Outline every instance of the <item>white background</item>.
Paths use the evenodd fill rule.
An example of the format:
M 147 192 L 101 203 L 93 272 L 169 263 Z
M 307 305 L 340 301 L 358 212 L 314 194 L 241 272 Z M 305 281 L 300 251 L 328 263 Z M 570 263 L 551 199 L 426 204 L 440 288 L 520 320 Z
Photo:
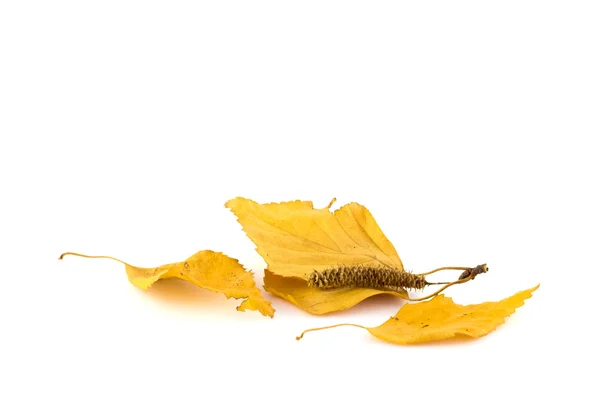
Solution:
M 551 395 L 590 398 L 597 394 L 596 361 L 599 222 L 598 162 L 600 123 L 600 9 L 596 1 L 431 1 L 423 2 L 337 1 L 101 1 L 1 1 L 0 6 L 0 127 L 1 371 L 0 398 L 39 398 L 87 399 L 290 398 L 540 398 Z M 311 333 L 298 343 L 295 338 L 303 329 L 340 322 L 377 326 L 395 313 L 402 302 L 387 298 L 371 299 L 348 311 L 324 317 L 312 316 L 267 293 L 277 311 L 272 321 L 255 312 L 236 312 L 237 301 L 178 282 L 162 282 L 144 293 L 128 283 L 122 264 L 103 260 L 56 259 L 64 251 L 111 255 L 146 268 L 183 259 L 201 249 L 223 251 L 253 270 L 261 288 L 264 263 L 224 203 L 237 195 L 260 201 L 313 200 L 320 208 L 336 195 L 336 207 L 355 200 L 369 208 L 410 271 L 425 271 L 439 266 L 488 264 L 490 272 L 467 285 L 451 288 L 447 294 L 463 304 L 500 299 L 541 282 L 541 288 L 500 329 L 477 341 L 402 347 L 379 341 L 361 329 L 347 328 Z

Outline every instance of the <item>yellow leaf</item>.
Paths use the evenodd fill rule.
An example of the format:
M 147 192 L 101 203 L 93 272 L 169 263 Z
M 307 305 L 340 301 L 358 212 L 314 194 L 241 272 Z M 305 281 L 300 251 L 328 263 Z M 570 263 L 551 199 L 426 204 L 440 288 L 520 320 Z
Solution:
M 375 295 L 387 293 L 403 298 L 406 298 L 399 293 L 369 288 L 340 288 L 324 290 L 314 287 L 307 286 L 307 282 L 298 278 L 284 278 L 265 269 L 264 286 L 266 290 L 275 295 L 287 300 L 300 308 L 310 313 L 319 315 L 350 308 L 367 298 Z
M 400 308 L 396 315 L 381 325 L 373 328 L 368 328 L 354 324 L 343 324 L 307 330 L 296 339 L 301 339 L 306 332 L 325 329 L 340 326 L 355 326 L 365 329 L 378 338 L 390 342 L 400 344 L 410 344 L 443 340 L 455 337 L 480 337 L 488 334 L 504 322 L 506 318 L 515 312 L 517 308 L 523 305 L 525 300 L 531 297 L 533 292 L 538 289 L 539 284 L 533 288 L 519 292 L 498 302 L 488 302 L 472 305 L 461 305 L 454 303 L 452 299 L 443 295 L 438 295 L 429 301 L 415 304 L 408 304 Z
M 65 253 L 60 256 L 60 260 L 66 255 L 72 255 L 90 258 L 108 258 L 123 263 L 126 268 L 127 277 L 132 284 L 144 290 L 148 289 L 153 284 L 160 279 L 175 278 L 185 280 L 205 289 L 215 292 L 222 293 L 228 298 L 245 299 L 236 309 L 240 311 L 257 310 L 266 316 L 273 317 L 275 311 L 270 302 L 263 298 L 259 290 L 255 285 L 252 272 L 248 271 L 236 260 L 221 253 L 205 250 L 194 254 L 185 261 L 168 264 L 155 268 L 138 268 L 113 257 L 105 256 L 89 256 L 76 253 Z
M 350 203 L 333 212 L 329 211 L 329 207 L 315 209 L 311 201 L 295 201 L 278 203 L 260 204 L 248 199 L 238 197 L 227 202 L 226 206 L 235 214 L 247 235 L 257 245 L 257 251 L 266 261 L 268 271 L 265 272 L 265 289 L 270 292 L 289 301 L 307 311 L 316 314 L 322 314 L 349 308 L 368 297 L 383 293 L 388 293 L 405 298 L 409 297 L 404 289 L 390 290 L 379 290 L 367 288 L 353 288 L 326 290 L 310 287 L 306 284 L 309 274 L 315 270 L 322 270 L 338 265 L 368 265 L 376 267 L 387 267 L 404 271 L 403 265 L 393 245 L 385 236 L 369 211 L 363 206 L 356 203 Z

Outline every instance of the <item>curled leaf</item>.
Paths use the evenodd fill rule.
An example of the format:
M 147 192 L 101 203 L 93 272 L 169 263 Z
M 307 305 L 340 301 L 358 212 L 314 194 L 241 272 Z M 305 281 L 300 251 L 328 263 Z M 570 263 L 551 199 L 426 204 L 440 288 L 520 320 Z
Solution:
M 255 285 L 252 272 L 247 270 L 236 260 L 221 253 L 208 250 L 203 250 L 193 255 L 184 261 L 168 264 L 154 268 L 138 268 L 113 257 L 105 256 L 89 256 L 76 253 L 65 253 L 60 256 L 60 260 L 66 255 L 72 255 L 90 258 L 105 258 L 124 263 L 129 281 L 139 288 L 146 290 L 160 279 L 176 278 L 188 281 L 195 285 L 214 292 L 223 293 L 227 298 L 246 299 L 237 307 L 237 311 L 255 310 L 266 316 L 273 317 L 275 311 L 270 302 L 263 298 L 259 290 Z
M 265 270 L 264 283 L 265 289 L 271 293 L 288 301 L 300 308 L 310 313 L 319 315 L 350 308 L 369 297 L 380 294 L 391 294 L 402 298 L 406 298 L 397 292 L 366 288 L 341 288 L 322 290 L 316 287 L 309 287 L 305 281 L 299 278 L 286 278 Z
M 306 332 L 331 328 L 339 326 L 353 326 L 365 329 L 378 338 L 390 342 L 400 344 L 410 344 L 443 340 L 459 336 L 476 338 L 486 335 L 495 329 L 504 322 L 506 318 L 515 312 L 517 308 L 523 305 L 525 300 L 531 297 L 533 292 L 538 288 L 539 284 L 533 288 L 519 292 L 498 302 L 487 302 L 471 305 L 461 305 L 454 303 L 452 299 L 443 295 L 439 295 L 428 301 L 414 304 L 408 304 L 401 307 L 397 314 L 381 325 L 373 328 L 369 328 L 354 324 L 342 324 L 326 327 L 310 329 L 302 333 L 297 339 L 301 339 Z
M 265 272 L 265 289 L 270 292 L 291 302 L 306 311 L 316 314 L 322 314 L 349 308 L 371 296 L 384 293 L 393 294 L 400 297 L 408 298 L 406 291 L 400 288 L 393 290 L 381 290 L 369 288 L 344 288 L 325 290 L 307 286 L 307 280 L 312 271 L 325 269 L 338 265 L 366 265 L 377 267 L 404 270 L 403 265 L 393 245 L 385 236 L 369 211 L 363 206 L 356 203 L 350 203 L 333 212 L 329 211 L 330 204 L 325 208 L 314 208 L 311 201 L 295 201 L 278 203 L 260 204 L 248 199 L 239 197 L 228 201 L 225 205 L 235 214 L 247 235 L 255 243 L 257 251 L 266 261 L 268 271 Z

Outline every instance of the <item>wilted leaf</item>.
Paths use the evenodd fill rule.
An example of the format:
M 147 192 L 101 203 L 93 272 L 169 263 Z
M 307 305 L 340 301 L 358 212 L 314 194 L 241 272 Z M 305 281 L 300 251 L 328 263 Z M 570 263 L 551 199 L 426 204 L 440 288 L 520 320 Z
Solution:
M 329 327 L 310 329 L 305 332 L 347 325 L 359 327 L 367 330 L 373 335 L 383 340 L 399 344 L 409 344 L 436 341 L 457 337 L 481 337 L 496 329 L 500 325 L 524 303 L 540 285 L 533 288 L 519 292 L 498 302 L 488 302 L 472 305 L 461 305 L 454 303 L 452 299 L 443 295 L 438 295 L 429 301 L 413 304 L 408 304 L 401 307 L 397 314 L 381 325 L 373 328 L 368 328 L 353 324 L 341 324 Z M 304 333 L 298 339 L 303 337 Z
M 145 290 L 157 281 L 162 279 L 175 278 L 185 280 L 205 289 L 215 292 L 222 293 L 228 298 L 245 299 L 236 309 L 240 311 L 256 310 L 267 316 L 273 317 L 275 311 L 270 302 L 264 299 L 255 284 L 252 272 L 245 270 L 238 261 L 221 253 L 205 250 L 191 256 L 186 261 L 168 264 L 155 268 L 139 268 L 112 257 L 104 256 L 90 256 L 74 253 L 65 253 L 60 256 L 60 260 L 66 255 L 73 255 L 91 258 L 107 258 L 124 263 L 129 281 L 134 285 Z
M 313 287 L 308 287 L 306 281 L 309 274 L 315 270 L 321 270 L 338 265 L 365 265 L 387 267 L 403 270 L 403 265 L 393 245 L 385 236 L 369 211 L 363 206 L 356 203 L 347 204 L 334 212 L 330 212 L 328 207 L 315 209 L 311 201 L 297 201 L 277 203 L 259 204 L 251 200 L 239 197 L 226 202 L 226 206 L 235 214 L 247 235 L 256 244 L 258 253 L 266 260 L 268 270 L 265 274 L 265 289 L 270 292 L 287 300 L 307 311 L 316 314 L 322 314 L 352 307 L 366 298 L 378 294 L 387 293 L 406 298 L 408 294 L 403 289 L 395 290 L 379 290 L 367 288 L 352 288 L 323 290 Z

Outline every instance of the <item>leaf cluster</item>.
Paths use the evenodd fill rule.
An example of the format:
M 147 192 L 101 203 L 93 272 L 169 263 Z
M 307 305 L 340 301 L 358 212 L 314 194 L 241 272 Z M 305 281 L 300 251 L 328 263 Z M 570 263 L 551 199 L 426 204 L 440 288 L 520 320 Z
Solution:
M 395 316 L 377 327 L 369 328 L 354 324 L 344 324 L 306 330 L 298 339 L 307 332 L 345 325 L 356 326 L 367 330 L 379 339 L 398 344 L 406 344 L 436 341 L 456 337 L 480 337 L 492 331 L 528 299 L 539 286 L 519 292 L 500 301 L 469 305 L 459 305 L 439 292 L 450 285 L 463 283 L 488 270 L 486 264 L 475 268 L 445 267 L 423 274 L 412 274 L 404 270 L 403 264 L 392 243 L 387 239 L 368 209 L 357 203 L 349 203 L 332 212 L 330 209 L 335 199 L 325 208 L 315 208 L 311 201 L 296 201 L 262 204 L 238 196 L 224 204 L 236 217 L 243 229 L 267 264 L 264 276 L 264 289 L 273 295 L 281 298 L 312 314 L 326 314 L 350 308 L 372 296 L 386 294 L 417 302 L 402 306 Z M 93 258 L 108 258 L 123 263 L 129 282 L 145 291 L 160 279 L 182 279 L 207 290 L 224 294 L 228 298 L 243 299 L 236 310 L 254 310 L 272 318 L 275 311 L 271 304 L 256 286 L 252 272 L 247 270 L 235 259 L 218 252 L 203 250 L 182 261 L 151 268 L 140 268 L 109 256 L 91 256 L 75 253 L 64 253 L 60 258 L 71 255 Z M 406 288 L 422 289 L 431 284 L 424 277 L 441 269 L 458 269 L 463 271 L 458 281 L 450 283 L 437 292 L 419 299 L 410 298 Z

